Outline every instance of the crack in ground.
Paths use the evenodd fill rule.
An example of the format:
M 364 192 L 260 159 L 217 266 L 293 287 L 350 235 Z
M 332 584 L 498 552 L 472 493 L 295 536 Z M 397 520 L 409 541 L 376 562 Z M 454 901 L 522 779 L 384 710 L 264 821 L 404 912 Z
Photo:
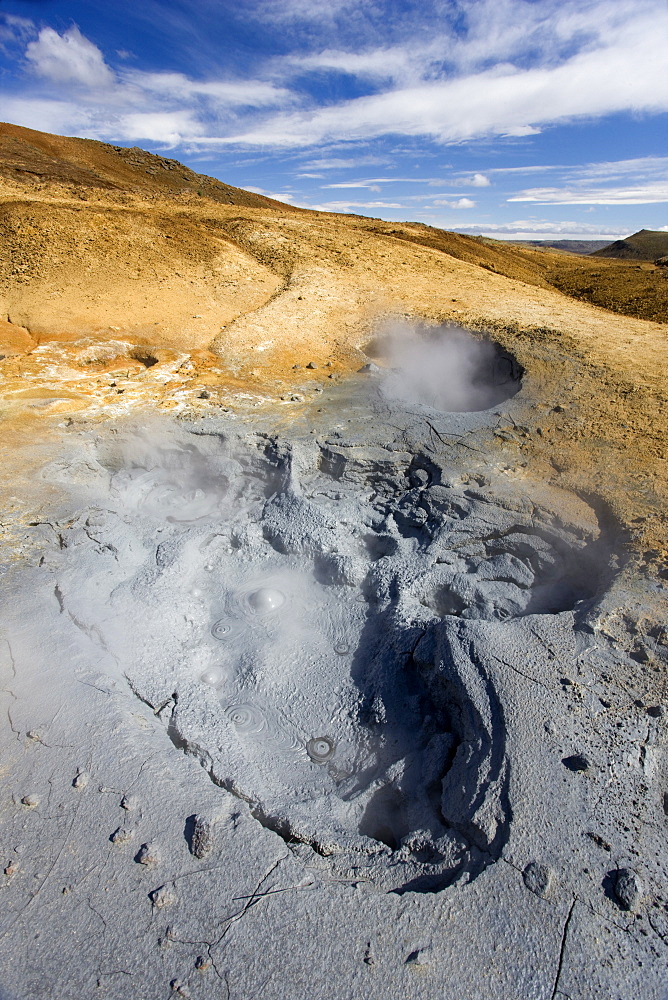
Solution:
M 555 688 L 552 688 L 539 679 L 526 674 L 514 665 L 509 663 L 492 652 L 493 658 L 518 674 L 531 682 L 539 685 L 551 694 L 555 694 Z
M 259 891 L 263 884 L 271 875 L 281 863 L 289 857 L 289 852 L 273 863 L 269 869 L 258 882 L 255 889 L 243 907 L 235 914 L 230 918 L 226 918 L 228 921 L 227 925 L 220 936 L 209 947 L 209 955 L 217 975 L 223 980 L 211 950 L 220 946 L 232 926 L 243 918 L 248 910 L 267 894 L 260 894 Z M 225 981 L 228 987 L 228 997 L 229 995 L 229 985 L 227 982 L 225 972 Z
M 552 996 L 551 1000 L 555 1000 L 562 972 L 565 953 L 566 942 L 570 923 L 576 902 L 578 898 L 573 898 L 566 918 L 563 927 L 557 969 L 553 987 Z

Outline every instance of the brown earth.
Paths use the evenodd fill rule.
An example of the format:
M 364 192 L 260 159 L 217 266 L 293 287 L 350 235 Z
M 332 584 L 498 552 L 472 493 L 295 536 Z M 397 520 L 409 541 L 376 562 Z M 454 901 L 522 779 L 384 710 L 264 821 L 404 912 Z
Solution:
M 63 421 L 115 421 L 132 412 L 210 413 L 219 409 L 281 409 L 286 416 L 298 414 L 316 390 L 357 370 L 366 359 L 362 347 L 383 324 L 397 317 L 457 323 L 492 334 L 526 367 L 525 390 L 535 402 L 532 426 L 499 426 L 499 458 L 511 468 L 607 500 L 628 531 L 631 547 L 653 572 L 668 573 L 666 546 L 668 339 L 665 269 L 523 248 L 439 231 L 429 227 L 299 210 L 211 181 L 145 152 L 0 126 L 0 354 L 0 418 L 5 446 L 5 495 L 19 492 L 16 483 L 39 458 L 39 447 Z M 578 299 L 600 297 L 599 307 Z

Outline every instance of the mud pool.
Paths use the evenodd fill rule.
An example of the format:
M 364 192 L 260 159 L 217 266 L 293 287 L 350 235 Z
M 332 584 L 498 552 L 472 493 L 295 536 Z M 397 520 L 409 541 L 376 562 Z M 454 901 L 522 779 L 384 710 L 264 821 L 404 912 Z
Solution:
M 444 413 L 419 391 L 397 392 L 386 372 L 373 370 L 325 391 L 294 416 L 224 416 L 64 429 L 61 449 L 41 472 L 50 500 L 36 486 L 34 519 L 4 582 L 12 608 L 4 630 L 2 695 L 9 721 L 0 841 L 4 855 L 0 993 L 4 997 L 288 997 L 596 998 L 665 999 L 668 944 L 664 679 L 667 641 L 658 595 L 628 567 L 623 534 L 598 498 L 569 495 L 532 478 L 530 468 L 508 462 L 493 432 L 503 420 L 531 421 L 533 402 L 511 360 L 502 368 L 494 355 L 495 397 L 490 406 Z

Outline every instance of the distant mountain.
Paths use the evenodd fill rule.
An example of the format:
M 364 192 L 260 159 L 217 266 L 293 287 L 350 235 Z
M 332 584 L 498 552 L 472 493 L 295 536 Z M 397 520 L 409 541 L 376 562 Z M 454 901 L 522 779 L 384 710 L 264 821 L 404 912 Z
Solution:
M 538 249 L 558 250 L 583 255 L 587 255 L 606 247 L 610 245 L 607 240 L 565 240 L 505 240 L 502 242 L 511 242 L 516 245 L 527 246 Z
M 668 254 L 668 231 L 653 231 L 644 229 L 626 238 L 614 242 L 601 249 L 593 251 L 592 256 L 632 260 L 653 261 Z

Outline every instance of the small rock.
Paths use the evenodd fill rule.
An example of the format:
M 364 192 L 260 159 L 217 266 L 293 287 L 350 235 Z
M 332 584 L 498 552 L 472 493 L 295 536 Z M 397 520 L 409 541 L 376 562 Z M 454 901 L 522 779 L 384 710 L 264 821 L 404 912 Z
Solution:
M 195 815 L 191 838 L 190 847 L 191 853 L 197 858 L 202 859 L 212 851 L 214 842 L 213 833 L 213 823 L 207 818 L 200 815 Z
M 130 796 L 124 795 L 121 800 L 120 807 L 127 811 L 132 811 L 136 809 L 138 804 L 138 799 L 134 796 Z
M 195 963 L 195 968 L 199 971 L 204 972 L 211 968 L 212 963 L 209 959 L 201 955 L 196 958 Z
M 29 794 L 22 797 L 21 803 L 27 807 L 31 808 L 35 808 L 39 803 L 39 797 L 33 794 Z
M 109 838 L 112 843 L 117 844 L 125 844 L 132 840 L 134 836 L 134 830 L 121 826 L 114 831 Z
M 314 362 L 310 361 L 306 366 L 307 369 L 314 370 L 318 367 Z
M 208 391 L 204 390 L 199 393 L 199 398 L 203 399 L 207 399 L 211 397 Z
M 542 898 L 546 898 L 550 895 L 555 879 L 554 872 L 547 866 L 533 861 L 528 863 L 523 872 L 523 877 L 524 883 L 527 889 Z
M 372 373 L 379 372 L 380 370 L 379 366 L 372 362 L 371 362 L 362 366 L 358 371 L 358 373 Z
M 624 868 L 617 871 L 614 887 L 615 895 L 622 909 L 630 911 L 635 910 L 643 894 L 643 885 L 636 872 L 631 869 Z
M 144 843 L 141 846 L 135 857 L 135 861 L 141 864 L 149 866 L 157 865 L 160 861 L 160 852 L 154 844 Z
M 33 741 L 41 741 L 41 734 L 39 730 L 32 730 L 32 729 L 27 732 L 27 738 Z
M 651 706 L 647 708 L 647 714 L 651 717 L 656 718 L 660 718 L 664 717 L 667 713 L 666 707 L 662 705 L 656 706 Z
M 88 784 L 90 779 L 88 774 L 82 771 L 78 771 L 72 783 L 72 787 L 76 789 L 81 789 L 85 788 Z
M 18 865 L 15 861 L 11 861 L 4 869 L 4 874 L 8 876 L 14 875 L 18 869 Z
M 177 902 L 177 896 L 172 886 L 168 885 L 164 885 L 149 893 L 149 898 L 154 908 L 158 909 L 173 905 Z
M 591 761 L 583 754 L 575 754 L 562 759 L 562 763 L 570 770 L 574 772 L 583 772 L 591 770 Z

